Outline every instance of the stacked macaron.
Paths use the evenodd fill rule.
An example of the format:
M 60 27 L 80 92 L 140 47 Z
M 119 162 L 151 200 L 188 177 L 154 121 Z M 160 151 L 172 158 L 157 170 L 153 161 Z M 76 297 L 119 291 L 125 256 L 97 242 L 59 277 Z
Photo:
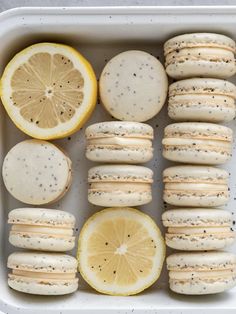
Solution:
M 73 257 L 62 253 L 73 249 L 75 245 L 75 240 L 73 233 L 75 222 L 75 217 L 70 213 L 54 209 L 38 208 L 29 208 L 18 208 L 10 211 L 8 218 L 8 223 L 12 225 L 9 236 L 9 242 L 14 246 L 20 248 L 27 249 L 27 251 L 17 252 L 10 255 L 8 259 L 8 267 L 13 270 L 9 275 L 8 283 L 10 287 L 18 291 L 32 294 L 49 295 L 59 295 L 71 293 L 77 290 L 78 284 L 78 279 L 76 278 L 77 266 L 77 260 Z M 71 169 L 71 160 L 60 148 L 49 142 L 35 139 L 29 139 L 21 142 L 17 144 L 9 151 L 4 160 L 2 168 L 2 172 L 3 180 L 7 190 L 13 197 L 22 202 L 33 205 L 40 205 L 53 203 L 63 197 L 68 190 L 72 180 Z
M 217 207 L 227 204 L 229 197 L 228 179 L 229 175 L 226 170 L 210 166 L 223 164 L 231 158 L 233 134 L 230 128 L 215 123 L 231 121 L 235 116 L 235 108 L 236 88 L 234 84 L 223 80 L 235 74 L 236 70 L 234 58 L 235 48 L 235 42 L 231 39 L 222 35 L 206 33 L 196 33 L 177 36 L 167 41 L 164 46 L 166 71 L 169 76 L 180 81 L 172 83 L 169 87 L 168 110 L 169 117 L 178 122 L 167 126 L 164 131 L 163 146 L 163 155 L 167 160 L 188 164 L 171 167 L 164 170 L 163 175 L 164 186 L 163 199 L 169 204 L 178 207 L 163 213 L 162 218 L 164 226 L 168 228 L 165 237 L 167 246 L 174 249 L 188 251 L 184 253 L 173 254 L 167 258 L 167 268 L 169 269 L 170 289 L 178 293 L 187 294 L 207 294 L 221 292 L 235 285 L 236 281 L 234 273 L 236 269 L 235 261 L 236 257 L 229 253 L 223 252 L 207 252 L 225 248 L 234 242 L 235 234 L 232 228 L 232 218 L 230 212 Z M 190 251 L 206 251 L 196 253 Z

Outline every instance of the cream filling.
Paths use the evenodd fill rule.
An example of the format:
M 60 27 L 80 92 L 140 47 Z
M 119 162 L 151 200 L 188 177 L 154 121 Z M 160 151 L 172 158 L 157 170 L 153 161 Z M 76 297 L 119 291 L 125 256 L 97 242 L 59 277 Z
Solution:
M 231 269 L 233 270 L 210 270 L 210 265 L 209 267 L 209 271 L 169 271 L 169 278 L 171 279 L 182 280 L 195 278 L 194 279 L 200 278 L 203 279 L 217 278 L 226 277 L 233 277 L 231 276 L 235 275 L 235 270 Z
M 162 144 L 167 146 L 169 145 L 178 146 L 189 145 L 194 147 L 192 148 L 198 149 L 199 146 L 204 147 L 211 147 L 215 148 L 219 150 L 220 148 L 225 149 L 231 151 L 231 143 L 230 141 L 218 140 L 197 139 L 191 138 L 185 138 L 180 136 L 179 138 L 175 137 L 171 138 L 165 138 L 162 140 Z
M 54 235 L 71 236 L 73 236 L 73 230 L 71 229 L 62 228 L 46 227 L 40 226 L 18 225 L 13 225 L 11 229 L 11 231 L 15 232 L 26 233 L 34 233 Z
M 107 137 L 102 138 L 90 139 L 87 141 L 88 145 L 112 145 L 129 146 L 127 147 L 132 146 L 152 148 L 152 141 L 148 139 L 131 138 L 127 138 L 121 137 L 115 136 L 117 137 Z
M 229 233 L 233 235 L 234 234 L 231 230 L 230 227 L 217 227 L 218 226 L 214 227 L 174 227 L 169 227 L 168 230 L 168 234 L 187 234 L 191 235 L 198 234 L 209 234 L 218 233 L 216 234 L 223 233 Z
M 13 269 L 12 272 L 12 274 L 17 276 L 24 277 L 40 279 L 57 279 L 59 280 L 72 279 L 76 278 L 76 272 L 72 273 L 59 273 L 61 272 L 55 273 L 57 272 L 52 273 L 40 272 L 29 271 L 17 270 Z
M 130 192 L 128 191 L 137 192 L 144 192 L 148 191 L 149 192 L 151 188 L 150 183 L 143 183 L 135 182 L 131 183 L 119 182 L 113 182 L 111 183 L 90 183 L 89 191 L 102 191 L 110 193 L 118 190 L 119 191 Z
M 228 187 L 227 185 L 219 184 L 209 184 L 197 182 L 195 183 L 180 183 L 177 182 L 173 183 L 165 183 L 165 190 L 177 190 L 177 191 L 181 190 L 185 190 L 186 192 L 191 191 L 206 191 L 204 192 L 213 191 L 217 191 L 222 192 L 222 191 L 226 192 L 228 191 Z

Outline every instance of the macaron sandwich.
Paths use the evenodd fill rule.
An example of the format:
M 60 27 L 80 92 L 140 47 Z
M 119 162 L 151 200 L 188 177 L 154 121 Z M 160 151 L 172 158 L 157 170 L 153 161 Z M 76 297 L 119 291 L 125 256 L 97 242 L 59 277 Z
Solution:
M 11 288 L 18 291 L 30 294 L 43 295 L 65 295 L 76 291 L 78 287 L 78 278 L 76 278 L 77 266 L 77 260 L 73 257 L 68 255 L 57 253 L 29 252 L 15 252 L 8 257 L 7 267 L 12 270 L 11 271 L 8 276 L 8 283 Z
M 9 236 L 9 242 L 16 247 L 36 250 L 53 251 L 59 252 L 68 251 L 74 248 L 75 242 L 75 238 L 73 235 L 73 231 L 75 224 L 75 217 L 71 214 L 62 210 L 39 208 L 18 208 L 10 211 L 8 218 L 8 223 L 12 225 Z
M 110 207 L 111 206 L 118 207 L 133 206 L 137 206 L 149 203 L 152 199 L 152 194 L 151 185 L 153 181 L 153 174 L 152 170 L 146 167 L 133 165 L 102 165 L 90 169 L 88 173 L 88 181 L 89 185 L 88 194 L 88 199 L 90 203 L 100 206 Z
M 183 123 L 175 123 L 167 126 L 164 131 L 164 137 L 162 142 L 163 146 L 163 156 L 167 159 L 174 161 L 193 164 L 223 164 L 231 158 L 232 154 L 232 147 L 233 133 L 231 129 L 227 127 L 211 123 L 189 122 Z
M 234 58 L 235 48 L 235 41 L 227 36 L 211 33 L 191 33 L 177 36 L 168 40 L 164 45 L 164 50 L 166 71 L 169 76 L 176 79 L 179 79 L 191 77 L 199 77 L 227 78 L 234 75 L 236 70 Z
M 111 121 L 107 122 L 103 122 L 94 124 L 86 128 L 85 135 L 87 140 L 86 157 L 90 160 L 99 162 L 116 163 L 144 163 L 148 161 L 152 158 L 153 154 L 152 139 L 153 141 L 153 128 L 147 124 L 137 122 L 115 121 Z
M 165 237 L 167 246 L 178 250 L 197 251 L 222 249 L 232 244 L 235 239 L 235 233 L 232 228 L 232 217 L 231 213 L 225 210 L 218 209 L 194 208 L 182 208 L 178 209 L 168 210 L 162 214 L 162 219 L 163 225 L 168 228 Z

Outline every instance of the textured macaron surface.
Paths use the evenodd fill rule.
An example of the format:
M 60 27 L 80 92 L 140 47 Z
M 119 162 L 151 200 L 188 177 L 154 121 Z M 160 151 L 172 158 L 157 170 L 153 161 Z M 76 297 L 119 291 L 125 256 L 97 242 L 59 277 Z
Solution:
M 101 100 L 104 106 L 111 115 L 117 119 L 121 120 L 142 122 L 150 119 L 156 115 L 161 109 L 164 104 L 166 98 L 168 87 L 168 80 L 163 66 L 156 58 L 146 52 L 133 50 L 120 53 L 108 62 L 102 72 L 99 83 Z
M 168 113 L 171 119 L 179 121 L 194 121 L 217 122 L 223 122 L 232 120 L 235 116 L 235 109 L 236 87 L 233 83 L 224 80 L 209 78 L 192 78 L 190 79 L 181 80 L 174 83 L 169 86 Z
M 2 170 L 3 179 L 6 187 L 10 194 L 24 203 L 37 205 L 49 203 L 55 201 L 65 194 L 69 187 L 71 179 L 71 161 L 58 147 L 51 143 L 45 141 L 30 139 L 32 140 L 26 140 L 17 144 L 9 151 L 4 160 Z
M 231 39 L 223 35 L 210 33 L 191 33 L 193 34 L 188 34 L 177 36 L 167 41 L 164 46 L 164 52 L 166 60 L 165 64 L 168 75 L 178 79 L 197 76 L 204 77 L 226 78 L 234 75 L 235 71 L 234 55 L 235 51 L 235 42 Z

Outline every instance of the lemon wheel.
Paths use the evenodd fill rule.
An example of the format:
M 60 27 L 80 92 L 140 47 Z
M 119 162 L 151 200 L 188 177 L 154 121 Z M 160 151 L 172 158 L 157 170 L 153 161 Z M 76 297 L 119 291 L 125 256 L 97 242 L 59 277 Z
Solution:
M 88 62 L 78 51 L 71 47 L 66 45 L 49 43 L 41 43 L 30 46 L 18 53 L 7 65 L 2 76 L 1 83 L 1 96 L 2 102 L 8 114 L 17 127 L 27 134 L 35 138 L 44 139 L 53 139 L 65 137 L 77 131 L 86 121 L 95 107 L 97 94 L 97 84 L 95 75 L 91 66 Z
M 83 227 L 79 238 L 78 257 L 80 273 L 87 283 L 98 291 L 102 293 L 113 295 L 131 295 L 139 293 L 154 283 L 159 277 L 162 267 L 165 255 L 165 245 L 159 229 L 153 220 L 147 215 L 135 209 L 129 208 L 110 208 L 101 211 L 90 217 Z

